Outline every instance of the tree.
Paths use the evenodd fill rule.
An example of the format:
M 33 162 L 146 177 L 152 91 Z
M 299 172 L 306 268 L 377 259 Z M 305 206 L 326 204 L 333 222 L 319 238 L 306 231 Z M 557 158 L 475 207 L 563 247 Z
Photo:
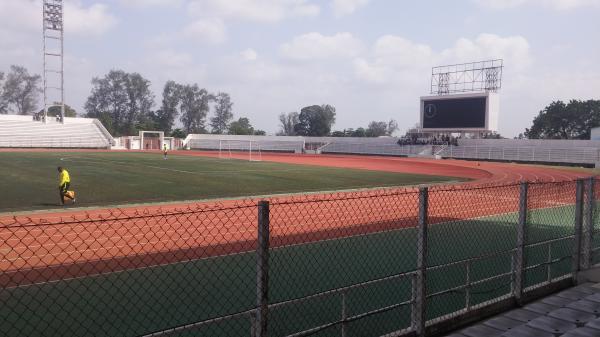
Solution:
M 387 134 L 387 128 L 388 124 L 385 122 L 379 122 L 373 121 L 369 123 L 369 124 L 366 131 L 366 136 L 369 137 L 379 137 L 383 136 Z
M 395 120 L 391 119 L 388 123 L 381 121 L 380 122 L 374 121 L 370 122 L 366 131 L 366 137 L 374 137 L 391 136 L 394 132 L 398 130 L 398 125 Z
M 325 136 L 329 134 L 331 130 L 331 128 L 335 121 L 335 108 L 330 105 L 312 105 L 314 106 L 309 106 L 302 109 L 299 116 L 299 123 L 295 125 L 294 130 L 298 135 L 307 136 Z
M 215 99 L 216 103 L 215 110 L 215 116 L 211 118 L 211 128 L 212 133 L 217 134 L 222 134 L 226 133 L 230 122 L 233 117 L 232 109 L 233 103 L 231 100 L 230 95 L 226 93 L 221 92 L 216 95 Z
M 295 136 L 296 134 L 295 129 L 295 125 L 300 124 L 299 118 L 299 114 L 296 112 L 291 112 L 286 114 L 285 113 L 279 114 L 279 118 L 281 129 L 278 135 L 283 136 Z
M 2 72 L 0 72 L 0 114 L 6 114 L 7 112 L 7 104 L 3 93 L 4 89 L 4 73 Z
M 213 96 L 205 89 L 200 89 L 197 84 L 186 85 L 181 88 L 181 121 L 183 124 L 184 130 L 187 134 L 194 133 L 206 133 L 206 119 L 209 109 L 209 103 L 213 100 Z
M 87 113 L 87 117 L 99 119 L 111 134 L 118 136 L 135 134 L 140 129 L 151 129 L 154 125 L 152 119 L 157 117 L 152 113 L 151 109 L 154 104 L 154 96 L 150 90 L 150 82 L 137 73 L 127 73 L 121 70 L 112 70 L 102 78 L 94 78 L 92 81 L 92 91 L 85 104 L 85 109 Z
M 331 133 L 331 137 L 346 137 L 346 135 L 345 130 L 343 131 L 334 131 Z
M 262 130 L 255 130 L 254 133 L 254 135 L 260 136 L 264 136 L 266 135 L 266 131 Z
M 390 121 L 388 123 L 386 135 L 388 136 L 392 136 L 395 132 L 399 130 L 399 127 L 397 121 L 393 119 L 390 119 Z
M 367 137 L 366 130 L 364 128 L 360 127 L 359 127 L 351 133 L 351 137 Z
M 2 98 L 0 104 L 0 110 L 4 109 L 5 110 L 12 106 L 18 114 L 26 114 L 31 113 L 37 110 L 36 107 L 41 89 L 39 85 L 41 78 L 38 74 L 30 75 L 27 69 L 21 66 L 12 65 L 10 71 L 7 75 L 3 85 Z
M 177 116 L 179 112 L 178 109 L 181 99 L 181 85 L 180 85 L 173 81 L 167 81 L 163 89 L 161 108 L 155 113 L 155 119 L 158 129 L 165 132 L 165 134 L 169 134 L 171 131 Z
M 184 131 L 178 128 L 176 129 L 175 129 L 171 132 L 170 136 L 176 138 L 186 138 L 187 135 L 186 135 Z
M 535 117 L 531 128 L 526 129 L 524 135 L 530 139 L 589 139 L 591 128 L 600 126 L 600 100 L 590 100 L 586 101 L 572 100 L 567 104 L 561 101 L 555 101 L 551 103 Z
M 252 126 L 248 118 L 244 117 L 240 118 L 236 121 L 231 122 L 229 126 L 229 134 L 232 135 L 251 135 L 255 134 L 254 128 Z

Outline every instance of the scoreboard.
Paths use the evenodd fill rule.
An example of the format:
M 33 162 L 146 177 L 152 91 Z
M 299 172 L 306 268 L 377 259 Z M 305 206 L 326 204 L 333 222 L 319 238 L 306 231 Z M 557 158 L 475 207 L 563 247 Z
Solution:
M 459 94 L 452 95 L 430 96 L 421 97 L 421 126 L 424 131 L 444 131 L 448 132 L 477 131 L 486 131 L 490 132 L 497 131 L 497 125 L 499 106 L 499 99 L 497 93 L 485 92 L 483 93 Z

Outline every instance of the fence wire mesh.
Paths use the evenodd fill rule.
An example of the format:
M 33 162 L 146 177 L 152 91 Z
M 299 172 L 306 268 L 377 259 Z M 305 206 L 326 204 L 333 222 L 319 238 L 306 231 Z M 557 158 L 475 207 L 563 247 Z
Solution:
M 254 254 L 247 253 L 256 249 L 256 210 L 252 204 L 239 204 L 229 207 L 185 209 L 174 212 L 165 212 L 161 210 L 129 211 L 122 210 L 87 214 L 66 219 L 15 218 L 5 221 L 0 228 L 1 242 L 1 260 L 0 336 L 137 336 L 254 308 L 255 299 Z M 250 331 L 249 319 L 211 327 L 202 333 L 208 335 L 241 335 Z
M 575 222 L 577 181 L 572 181 L 554 183 L 536 183 L 530 184 L 528 196 L 527 241 L 528 246 L 525 250 L 525 265 L 527 269 L 525 273 L 525 287 L 548 283 L 555 278 L 567 275 L 572 272 L 572 258 L 575 235 Z
M 591 201 L 590 208 L 592 212 L 593 216 L 592 221 L 592 254 L 591 258 L 593 264 L 600 263 L 600 183 L 597 178 L 596 180 L 592 180 L 593 190 L 592 188 L 593 198 Z
M 600 188 L 594 180 L 488 186 L 470 185 L 396 189 L 280 197 L 265 201 L 247 200 L 200 204 L 175 210 L 147 207 L 142 209 L 102 210 L 60 218 L 60 213 L 0 218 L 0 336 L 369 336 L 415 332 L 423 336 L 427 326 L 473 310 L 572 275 L 585 264 L 574 261 L 598 260 L 600 222 L 596 205 Z
M 339 321 L 342 316 L 353 317 L 410 300 L 411 278 L 399 274 L 415 270 L 417 190 L 390 192 L 308 197 L 273 201 L 271 215 L 272 229 L 271 276 L 271 303 L 298 300 L 289 304 L 278 306 L 271 311 L 271 336 L 282 336 Z M 346 336 L 364 336 L 366 331 L 379 335 L 408 327 L 411 323 L 406 305 L 366 317 L 359 322 L 348 323 L 346 329 L 353 332 Z M 342 324 L 338 324 L 322 332 L 328 336 L 335 332 L 341 333 Z M 336 289 L 340 290 L 318 297 L 306 297 Z
M 518 221 L 519 195 L 519 184 L 514 184 L 489 188 L 473 188 L 465 187 L 450 189 L 434 189 L 430 192 L 429 219 L 427 288 L 428 296 L 428 319 L 447 319 L 473 306 L 510 294 L 512 281 L 511 266 L 516 239 L 516 225 Z

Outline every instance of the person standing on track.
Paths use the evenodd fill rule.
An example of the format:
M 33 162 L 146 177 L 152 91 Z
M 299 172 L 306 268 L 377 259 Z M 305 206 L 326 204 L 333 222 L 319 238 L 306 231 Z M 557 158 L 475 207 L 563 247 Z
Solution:
M 61 203 L 64 207 L 65 201 L 65 197 L 72 200 L 74 204 L 76 200 L 74 196 L 69 193 L 70 181 L 70 177 L 69 172 L 65 169 L 59 166 L 57 169 L 58 169 L 59 175 L 59 191 L 60 195 Z
M 163 147 L 164 160 L 167 160 L 168 151 L 167 144 L 164 144 Z

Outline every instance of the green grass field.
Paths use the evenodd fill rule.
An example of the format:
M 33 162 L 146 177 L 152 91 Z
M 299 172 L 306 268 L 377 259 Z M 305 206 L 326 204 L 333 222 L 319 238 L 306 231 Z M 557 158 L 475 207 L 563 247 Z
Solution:
M 255 304 L 255 270 L 256 256 L 252 253 L 243 253 L 101 275 L 5 289 L 0 294 L 0 336 L 136 336 L 249 309 Z M 416 229 L 400 229 L 387 232 L 271 249 L 270 296 L 271 303 L 297 298 L 323 291 L 413 270 L 415 266 Z M 429 265 L 434 266 L 471 257 L 508 251 L 515 246 L 517 214 L 513 213 L 476 219 L 456 221 L 430 226 L 429 243 Z M 340 319 L 341 296 L 333 295 L 301 304 L 271 310 L 270 336 L 282 336 Z M 353 315 L 410 299 L 410 279 L 396 279 L 348 292 L 348 311 Z M 573 233 L 572 218 L 575 214 L 572 206 L 531 211 L 528 243 L 557 238 L 565 238 Z M 349 324 L 348 336 L 366 336 L 379 335 L 407 327 L 409 323 L 409 307 L 403 307 L 383 314 L 375 315 Z M 250 329 L 249 316 L 203 327 L 172 336 L 248 336 Z M 464 264 L 428 271 L 428 294 L 466 282 Z M 510 270 L 510 256 L 501 255 L 472 264 L 471 280 L 475 281 Z M 464 307 L 464 292 L 456 292 L 429 299 L 427 313 L 431 319 Z M 510 292 L 510 277 L 480 284 L 473 288 L 472 303 L 479 303 Z M 571 253 L 572 239 L 567 239 L 552 246 L 553 258 L 568 257 Z M 527 249 L 528 266 L 546 259 L 547 252 L 544 247 Z M 547 272 L 543 269 L 528 272 L 526 279 L 528 285 L 543 282 Z M 552 266 L 552 277 L 569 274 L 570 258 Z M 333 327 L 315 336 L 340 336 L 340 327 Z
M 3 172 L 0 177 L 3 195 L 0 199 L 0 212 L 57 208 L 59 201 L 57 186 L 58 182 L 57 166 L 65 166 L 71 174 L 72 187 L 78 194 L 78 206 L 98 206 L 177 201 L 290 193 L 407 185 L 441 182 L 460 179 L 445 177 L 311 166 L 240 160 L 185 156 L 171 156 L 165 161 L 160 154 L 126 153 L 45 152 L 27 153 L 0 153 Z

